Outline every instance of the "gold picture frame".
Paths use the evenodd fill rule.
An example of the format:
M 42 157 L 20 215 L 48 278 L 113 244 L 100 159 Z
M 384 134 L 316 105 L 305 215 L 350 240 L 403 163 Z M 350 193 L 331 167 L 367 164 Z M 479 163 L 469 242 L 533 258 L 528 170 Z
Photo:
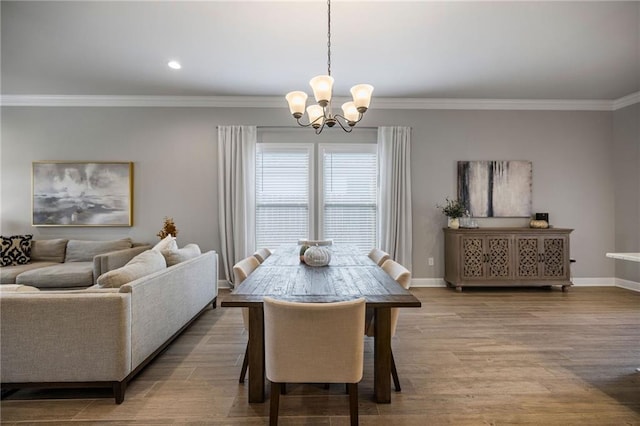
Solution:
M 77 161 L 33 161 L 32 166 L 32 225 L 37 227 L 54 226 L 112 226 L 129 227 L 133 225 L 133 162 Z

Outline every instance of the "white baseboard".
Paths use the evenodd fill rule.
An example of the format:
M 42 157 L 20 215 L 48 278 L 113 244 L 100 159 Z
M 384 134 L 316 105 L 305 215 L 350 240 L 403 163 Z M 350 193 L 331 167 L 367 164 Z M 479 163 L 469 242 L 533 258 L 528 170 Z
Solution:
M 616 278 L 615 281 L 615 285 L 618 287 L 624 288 L 630 290 L 640 292 L 640 283 L 632 281 Z
M 597 278 L 572 278 L 573 286 L 617 286 L 632 289 L 640 289 L 640 283 L 635 283 L 631 281 L 625 281 L 611 277 L 599 277 Z M 411 284 L 412 287 L 446 287 L 446 284 L 443 278 L 413 278 Z M 621 280 L 624 284 L 620 284 Z
M 571 280 L 575 286 L 615 286 L 615 278 L 611 277 L 607 277 L 587 278 L 589 277 L 575 278 L 574 276 Z
M 411 287 L 446 287 L 446 283 L 443 278 L 413 278 L 411 281 Z
M 610 277 L 605 277 L 601 278 L 573 278 L 572 281 L 575 287 L 602 286 L 614 286 L 640 292 L 640 283 L 637 282 Z M 446 287 L 446 283 L 443 278 L 413 278 L 411 282 L 411 287 Z M 230 289 L 230 286 L 227 280 L 218 280 L 218 288 L 223 289 Z

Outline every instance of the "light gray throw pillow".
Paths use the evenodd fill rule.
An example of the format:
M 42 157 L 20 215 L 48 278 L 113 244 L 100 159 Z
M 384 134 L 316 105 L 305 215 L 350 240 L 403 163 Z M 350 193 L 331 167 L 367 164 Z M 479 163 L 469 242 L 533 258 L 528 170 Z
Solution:
M 176 240 L 176 237 L 175 237 L 171 235 L 166 236 L 166 237 L 156 244 L 154 246 L 152 249 L 153 250 L 160 252 L 164 250 L 171 249 L 176 249 L 178 248 Z
M 65 262 L 73 262 L 92 261 L 94 256 L 106 253 L 113 251 L 127 249 L 132 247 L 132 242 L 131 238 L 124 238 L 124 239 L 108 241 L 95 241 L 73 240 L 69 240 L 67 244 L 66 255 Z
M 153 250 L 148 250 L 132 258 L 125 266 L 107 272 L 98 277 L 97 282 L 98 286 L 105 288 L 117 288 L 125 284 L 145 276 L 166 268 L 166 262 L 164 257 L 160 252 Z
M 161 251 L 161 252 L 165 259 L 168 267 L 172 266 L 179 263 L 196 257 L 200 255 L 201 251 L 198 245 L 191 243 L 179 249 L 166 249 Z
M 66 239 L 51 239 L 47 240 L 32 240 L 31 257 L 32 261 L 43 261 L 61 263 L 65 261 L 65 253 L 68 240 Z

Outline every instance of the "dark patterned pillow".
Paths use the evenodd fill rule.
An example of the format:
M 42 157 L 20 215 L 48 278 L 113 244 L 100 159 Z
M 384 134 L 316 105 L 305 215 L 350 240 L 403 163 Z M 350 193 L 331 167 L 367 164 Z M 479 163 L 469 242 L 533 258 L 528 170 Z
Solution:
M 26 235 L 16 235 L 7 237 L 3 236 L 0 236 L 1 241 L 0 244 L 0 266 L 8 266 L 26 264 L 30 262 L 31 250 L 31 242 L 33 235 L 30 234 Z

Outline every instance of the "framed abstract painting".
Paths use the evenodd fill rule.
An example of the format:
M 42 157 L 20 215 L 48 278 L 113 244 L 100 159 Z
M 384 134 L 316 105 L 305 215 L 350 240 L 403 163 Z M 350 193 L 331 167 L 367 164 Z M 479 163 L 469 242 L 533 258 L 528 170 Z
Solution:
M 473 217 L 530 217 L 532 205 L 532 163 L 528 161 L 458 161 L 457 167 L 458 193 L 458 199 L 462 202 Z
M 132 226 L 133 202 L 133 162 L 86 162 L 64 161 L 38 161 L 32 163 L 32 226 Z

